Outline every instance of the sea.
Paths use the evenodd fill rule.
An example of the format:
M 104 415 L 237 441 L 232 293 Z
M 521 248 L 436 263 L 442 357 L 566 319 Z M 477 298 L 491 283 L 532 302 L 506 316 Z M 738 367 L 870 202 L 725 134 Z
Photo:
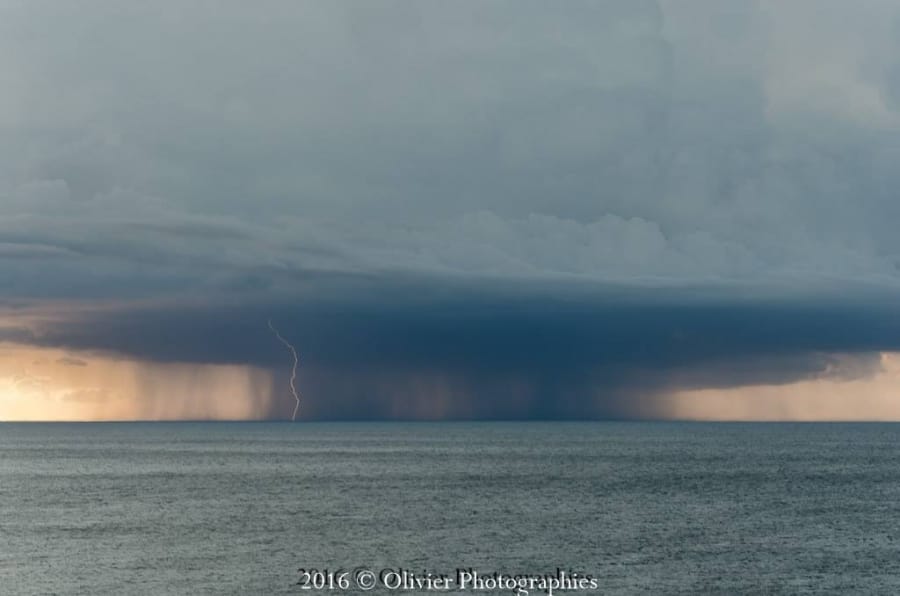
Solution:
M 619 422 L 181 423 L 0 423 L 0 595 L 273 594 L 603 594 L 900 594 L 900 424 Z M 566 591 L 553 587 L 552 578 L 586 580 Z M 474 576 L 483 583 L 460 585 Z

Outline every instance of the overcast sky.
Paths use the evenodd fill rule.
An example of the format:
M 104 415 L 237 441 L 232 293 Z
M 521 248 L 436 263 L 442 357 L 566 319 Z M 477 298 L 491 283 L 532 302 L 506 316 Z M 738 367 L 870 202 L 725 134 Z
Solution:
M 900 20 L 900 5 L 890 0 L 701 1 L 683 0 L 456 1 L 70 2 L 0 0 L 0 332 L 0 338 L 19 345 L 87 351 L 147 362 L 258 366 L 276 372 L 275 392 L 283 392 L 288 357 L 264 324 L 270 316 L 302 353 L 301 384 L 311 417 L 628 417 L 644 397 L 680 390 L 870 377 L 881 369 L 880 352 L 900 350 Z M 281 417 L 293 407 L 289 399 L 270 413 Z

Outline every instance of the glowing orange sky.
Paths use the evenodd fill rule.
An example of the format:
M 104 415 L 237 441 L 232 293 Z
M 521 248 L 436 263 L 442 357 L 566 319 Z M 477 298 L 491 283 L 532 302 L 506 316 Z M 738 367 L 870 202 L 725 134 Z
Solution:
M 881 353 L 881 371 L 871 377 L 846 381 L 831 379 L 806 380 L 785 385 L 760 385 L 723 389 L 707 389 L 675 392 L 659 402 L 661 409 L 658 414 L 666 418 L 703 420 L 802 421 L 900 421 L 900 353 Z
M 229 365 L 148 363 L 96 354 L 0 343 L 0 420 L 14 421 L 37 420 L 55 421 L 70 420 L 169 420 L 192 419 L 227 420 L 261 419 L 269 416 L 272 391 L 272 376 L 267 370 L 247 366 Z

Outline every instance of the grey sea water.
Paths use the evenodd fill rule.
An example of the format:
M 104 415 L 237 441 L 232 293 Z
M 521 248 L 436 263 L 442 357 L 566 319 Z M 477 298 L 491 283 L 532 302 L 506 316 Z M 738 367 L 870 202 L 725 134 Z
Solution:
M 0 424 L 0 594 L 300 594 L 297 568 L 394 568 L 451 574 L 468 566 L 484 573 L 543 574 L 562 568 L 597 577 L 600 589 L 585 594 L 900 593 L 900 424 L 489 423 L 236 423 Z

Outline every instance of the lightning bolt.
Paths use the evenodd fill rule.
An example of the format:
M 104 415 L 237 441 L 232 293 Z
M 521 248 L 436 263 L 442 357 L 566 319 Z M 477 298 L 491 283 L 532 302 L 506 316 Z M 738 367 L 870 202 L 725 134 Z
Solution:
M 296 402 L 292 416 L 292 421 L 295 420 L 300 404 L 300 399 L 295 386 L 295 382 L 297 374 L 298 362 L 299 364 L 298 356 L 294 346 L 285 339 L 274 326 L 270 318 L 268 321 L 268 326 L 280 342 L 285 345 L 290 352 L 293 358 L 293 363 L 290 381 L 290 390 Z

